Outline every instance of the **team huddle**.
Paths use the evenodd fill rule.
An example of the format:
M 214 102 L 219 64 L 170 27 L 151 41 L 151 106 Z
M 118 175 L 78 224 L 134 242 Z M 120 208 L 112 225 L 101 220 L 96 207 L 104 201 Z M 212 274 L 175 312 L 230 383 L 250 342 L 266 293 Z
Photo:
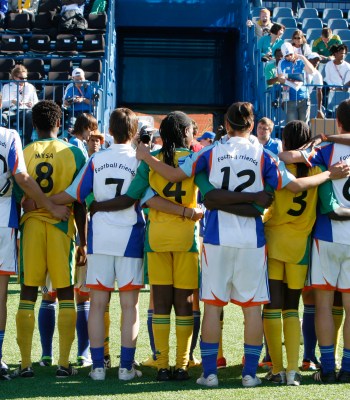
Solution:
M 312 379 L 321 383 L 350 382 L 350 333 L 347 322 L 350 304 L 349 187 L 350 133 L 350 101 L 343 101 L 336 110 L 339 135 L 324 137 L 308 146 L 311 136 L 309 127 L 301 121 L 291 121 L 283 130 L 283 151 L 277 155 L 250 138 L 255 124 L 251 103 L 233 103 L 226 113 L 226 135 L 196 153 L 189 150 L 193 137 L 193 121 L 182 111 L 171 112 L 162 120 L 159 131 L 163 144 L 161 149 L 151 152 L 142 142 L 136 149 L 131 145 L 138 131 L 138 117 L 128 108 L 118 108 L 110 115 L 109 132 L 115 141 L 108 149 L 94 153 L 87 161 L 80 148 L 57 139 L 61 110 L 54 102 L 42 101 L 33 106 L 33 125 L 40 138 L 23 149 L 17 131 L 0 128 L 0 296 L 0 341 L 1 379 L 34 377 L 31 354 L 34 325 L 34 310 L 39 286 L 54 288 L 58 299 L 59 356 L 56 378 L 65 378 L 79 373 L 69 362 L 77 318 L 74 300 L 74 259 L 87 260 L 87 272 L 83 279 L 90 296 L 90 308 L 87 327 L 92 366 L 89 375 L 92 380 L 105 380 L 109 357 L 106 340 L 109 325 L 106 321 L 111 293 L 117 280 L 122 316 L 119 379 L 126 381 L 143 376 L 134 361 L 139 328 L 138 293 L 145 283 L 150 283 L 151 294 L 148 324 L 152 353 L 151 364 L 157 368 L 156 380 L 161 381 L 190 379 L 188 368 L 196 363 L 192 353 L 198 337 L 200 316 L 197 300 L 198 294 L 204 305 L 200 345 L 203 373 L 196 381 L 201 386 L 218 387 L 222 310 L 230 302 L 241 306 L 244 317 L 244 359 L 241 385 L 251 388 L 262 383 L 257 373 L 264 335 L 271 368 L 266 378 L 275 384 L 300 385 L 299 358 L 300 327 L 298 309 L 302 290 L 305 307 L 309 312 L 308 332 L 313 338 L 303 359 L 309 369 L 316 369 Z M 16 317 L 17 339 L 22 363 L 11 373 L 2 359 L 2 346 L 5 332 L 7 287 L 10 275 L 18 273 L 21 284 L 20 301 Z M 333 311 L 335 292 L 339 293 L 345 310 L 344 347 L 340 371 L 336 375 Z M 176 366 L 171 368 L 169 362 L 170 316 L 174 307 L 176 334 Z M 286 370 L 282 358 L 282 325 L 287 356 Z M 315 355 L 316 339 L 321 353 L 320 364 Z M 16 199 L 24 211 L 19 223 Z M 199 241 L 199 219 L 202 225 L 203 245 Z M 20 244 L 17 252 L 16 230 L 20 228 Z M 200 209 L 198 201 L 206 207 L 203 227 L 204 207 Z

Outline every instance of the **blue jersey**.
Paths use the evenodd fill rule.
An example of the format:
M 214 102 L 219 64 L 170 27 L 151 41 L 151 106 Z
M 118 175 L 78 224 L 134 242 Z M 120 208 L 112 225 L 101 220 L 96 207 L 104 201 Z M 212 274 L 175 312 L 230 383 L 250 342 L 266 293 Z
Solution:
M 270 138 L 266 144 L 263 147 L 268 150 L 277 155 L 282 151 L 282 143 L 280 139 L 276 138 Z
M 285 74 L 302 74 L 304 77 L 304 83 L 305 81 L 305 66 L 304 62 L 300 59 L 298 59 L 294 62 L 286 60 L 287 59 L 282 59 L 278 65 L 278 72 Z M 298 91 L 290 87 L 289 88 L 289 100 L 292 101 L 305 99 L 309 98 L 309 94 L 307 89 L 305 86 L 301 86 Z

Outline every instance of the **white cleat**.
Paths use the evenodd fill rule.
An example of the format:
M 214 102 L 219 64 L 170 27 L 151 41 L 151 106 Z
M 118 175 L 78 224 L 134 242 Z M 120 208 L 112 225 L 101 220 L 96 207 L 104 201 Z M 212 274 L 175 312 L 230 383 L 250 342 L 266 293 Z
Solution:
M 203 374 L 197 379 L 196 383 L 203 386 L 212 387 L 217 387 L 218 385 L 218 378 L 216 374 L 211 374 L 206 378 L 204 378 L 204 374 Z
M 299 386 L 301 383 L 302 378 L 300 373 L 299 373 L 294 370 L 290 370 L 292 371 L 287 372 L 286 377 L 288 386 Z
M 256 376 L 253 378 L 252 376 L 248 375 L 247 375 L 242 378 L 242 383 L 244 387 L 254 387 L 261 384 L 262 383 L 260 379 Z
M 106 372 L 105 373 L 105 368 L 95 368 L 94 370 L 93 368 L 89 374 L 89 375 L 92 380 L 105 380 Z
M 119 368 L 118 373 L 119 380 L 128 381 L 134 379 L 135 377 L 140 378 L 138 377 L 142 377 L 142 372 L 134 368 L 134 366 L 130 369 L 132 370 L 129 370 L 125 368 Z

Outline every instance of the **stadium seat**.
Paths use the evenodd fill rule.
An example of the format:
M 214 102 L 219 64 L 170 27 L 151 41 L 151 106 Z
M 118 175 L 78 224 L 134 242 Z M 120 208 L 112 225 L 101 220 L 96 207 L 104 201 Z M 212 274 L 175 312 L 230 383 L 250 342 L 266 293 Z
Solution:
M 15 65 L 15 60 L 11 58 L 2 58 L 1 56 L 0 61 L 0 71 L 5 73 L 9 73 Z
M 102 71 L 102 64 L 101 60 L 97 59 L 85 58 L 87 59 L 82 59 L 80 63 L 80 68 L 84 70 L 85 74 L 87 72 L 94 72 L 101 73 Z
M 50 36 L 46 35 L 42 35 L 36 34 L 30 37 L 28 41 L 28 50 L 35 53 L 44 54 L 48 54 L 52 52 L 51 45 L 51 41 Z
M 19 35 L 15 35 L 5 34 L 1 36 L 0 50 L 1 54 L 5 54 L 20 55 L 24 53 L 23 42 L 23 37 Z
M 70 79 L 69 72 L 63 71 L 49 71 L 48 76 L 48 80 L 51 81 L 66 81 Z
M 252 17 L 259 17 L 261 9 L 265 8 L 263 7 L 254 7 L 252 10 L 251 15 L 252 13 Z
M 346 100 L 350 98 L 350 93 L 348 92 L 336 91 L 330 90 L 328 94 L 328 103 L 327 110 L 332 113 L 332 117 L 334 118 L 335 116 L 335 112 L 338 105 L 344 100 Z
M 31 14 L 25 13 L 10 13 L 6 15 L 5 28 L 6 32 L 9 33 L 28 33 L 31 31 L 32 27 L 32 18 Z
M 338 29 L 348 29 L 348 22 L 344 19 L 329 19 L 328 22 L 328 28 L 333 29 L 331 30 Z
M 88 71 L 86 72 L 85 73 L 85 79 L 88 81 L 99 82 L 100 80 L 100 73 L 96 72 L 92 72 Z
M 328 21 L 331 19 L 342 19 L 343 17 L 343 13 L 340 9 L 334 8 L 327 8 L 323 10 L 323 14 L 322 18 L 324 23 L 328 25 Z
M 342 43 L 346 45 L 348 48 L 349 50 L 350 48 L 350 40 L 342 40 Z
M 8 72 L 6 72 L 0 71 L 0 80 L 10 80 L 11 78 L 11 74 Z M 0 112 L 1 114 L 1 110 Z
M 57 59 L 52 58 L 50 61 L 50 71 L 65 72 L 69 71 L 69 72 L 73 69 L 73 65 L 71 60 L 70 59 L 66 59 L 56 58 Z
M 322 29 L 323 27 L 322 20 L 319 18 L 305 18 L 302 23 L 302 25 L 301 30 L 304 32 L 311 28 L 317 28 Z
M 38 13 L 47 12 L 47 11 L 51 12 L 51 11 L 55 13 L 55 14 L 59 14 L 61 10 L 61 0 L 40 0 L 38 8 Z
M 85 32 L 88 33 L 105 33 L 106 31 L 107 21 L 107 17 L 106 13 L 100 13 L 96 14 L 89 14 L 87 18 L 88 23 L 88 27 Z
M 55 50 L 58 55 L 69 56 L 77 55 L 78 54 L 77 47 L 77 37 L 71 34 L 59 34 L 56 39 L 56 43 Z
M 306 18 L 317 18 L 319 17 L 318 12 L 316 8 L 300 8 L 298 12 L 298 22 L 302 23 L 302 21 Z
M 105 40 L 103 35 L 101 34 L 86 34 L 83 39 L 82 52 L 91 56 L 103 56 L 105 51 Z
M 275 7 L 273 10 L 272 19 L 275 20 L 278 18 L 283 17 L 293 17 L 293 13 L 291 8 L 287 7 Z
M 32 74 L 30 79 L 35 79 L 32 77 L 36 76 L 36 80 L 44 79 L 45 75 L 45 69 L 44 60 L 36 58 L 26 58 L 24 59 L 23 60 L 23 65 L 27 68 L 28 72 L 28 73 Z
M 42 97 L 43 100 L 51 100 L 62 106 L 63 102 L 64 89 L 64 85 L 45 85 Z
M 32 31 L 35 34 L 44 34 L 48 35 L 52 38 L 54 38 L 57 34 L 58 28 L 58 24 L 57 19 L 54 13 L 55 12 L 51 12 L 47 11 L 49 12 L 42 12 L 36 15 L 35 18 L 34 25 Z
M 308 28 L 306 32 L 306 39 L 308 44 L 311 44 L 311 42 L 320 37 L 322 32 L 322 28 Z
M 287 28 L 297 28 L 297 24 L 296 20 L 292 17 L 280 17 L 278 18 L 277 19 L 277 23 L 282 24 Z
M 340 36 L 341 40 L 350 40 L 350 30 L 348 29 L 334 29 L 333 32 L 334 35 L 336 35 Z
M 294 33 L 297 28 L 291 27 L 293 28 L 286 28 L 283 34 L 282 39 L 285 40 L 289 40 L 289 41 L 291 40 Z

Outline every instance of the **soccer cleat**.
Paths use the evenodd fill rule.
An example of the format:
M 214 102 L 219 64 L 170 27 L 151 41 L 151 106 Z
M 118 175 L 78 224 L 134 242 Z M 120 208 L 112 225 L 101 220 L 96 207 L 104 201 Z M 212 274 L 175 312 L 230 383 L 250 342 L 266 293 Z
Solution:
M 56 373 L 56 378 L 65 378 L 76 375 L 78 374 L 78 370 L 72 367 L 70 363 L 69 366 L 67 368 L 62 366 L 58 366 Z
M 327 373 L 323 373 L 321 368 L 319 371 L 315 372 L 312 376 L 313 380 L 316 382 L 318 382 L 326 384 L 331 384 L 336 383 L 337 379 L 335 371 L 331 371 Z
M 11 378 L 10 373 L 8 368 L 0 368 L 0 380 L 11 380 Z
M 173 379 L 177 381 L 182 381 L 190 379 L 190 377 L 187 371 L 188 370 L 186 370 L 182 368 L 177 368 L 179 369 L 175 369 L 173 373 Z
M 157 381 L 168 381 L 172 380 L 172 373 L 171 369 L 170 369 L 163 368 L 158 370 L 156 378 Z
M 260 378 L 256 377 L 258 376 L 253 377 L 249 375 L 244 375 L 246 376 L 242 377 L 242 385 L 245 387 L 255 387 L 261 384 L 262 383 L 260 379 Z
M 350 373 L 349 371 L 345 371 L 341 369 L 339 370 L 337 377 L 337 381 L 341 383 L 350 383 Z
M 119 380 L 128 381 L 133 379 L 136 377 L 140 377 L 142 376 L 142 372 L 136 369 L 132 366 L 133 367 L 129 370 L 126 368 L 120 368 L 119 366 L 118 374 Z
M 211 374 L 206 378 L 204 378 L 204 374 L 203 374 L 197 379 L 196 383 L 203 386 L 210 387 L 217 387 L 218 385 L 218 378 L 216 374 Z
M 7 364 L 2 360 L 1 359 L 0 366 L 1 369 L 9 370 L 9 368 Z
M 192 355 L 189 360 L 188 364 L 188 368 L 197 367 L 195 366 L 199 366 L 203 363 L 201 361 L 196 358 L 196 357 Z
M 21 367 L 18 367 L 18 368 L 14 370 L 10 376 L 11 379 L 14 378 L 20 377 L 25 378 L 30 378 L 34 377 L 34 372 L 32 368 L 33 367 L 29 367 L 21 369 Z
M 154 356 L 150 356 L 149 358 L 141 363 L 142 366 L 150 367 L 155 368 L 157 368 L 157 361 L 152 357 Z
M 111 367 L 111 360 L 110 355 L 105 355 L 104 358 L 104 368 L 106 369 L 110 369 Z
M 91 369 L 91 373 L 90 371 L 89 375 L 92 380 L 105 380 L 106 372 L 105 373 L 105 368 L 94 368 L 96 369 Z
M 304 359 L 302 363 L 301 370 L 304 371 L 316 371 L 318 368 L 316 364 L 312 361 L 310 360 L 306 360 Z
M 258 364 L 259 367 L 264 369 L 265 370 L 270 370 L 272 367 L 273 366 L 271 361 L 264 361 L 264 360 Z
M 83 356 L 78 356 L 77 359 L 77 365 L 81 367 L 88 367 L 92 365 L 92 360 L 89 358 L 87 358 Z
M 290 370 L 292 371 L 287 372 L 286 377 L 288 387 L 289 386 L 299 386 L 301 382 L 302 378 L 300 373 L 299 373 L 294 370 Z
M 224 357 L 222 357 L 217 359 L 217 369 L 221 369 L 226 368 L 227 364 L 226 358 Z
M 52 358 L 53 357 L 47 356 L 43 356 L 39 362 L 39 365 L 43 367 L 48 367 L 52 366 L 53 361 Z
M 267 380 L 276 384 L 285 384 L 286 382 L 286 372 L 284 371 L 280 371 L 279 373 L 275 374 L 272 373 L 272 370 L 270 370 L 265 377 Z

